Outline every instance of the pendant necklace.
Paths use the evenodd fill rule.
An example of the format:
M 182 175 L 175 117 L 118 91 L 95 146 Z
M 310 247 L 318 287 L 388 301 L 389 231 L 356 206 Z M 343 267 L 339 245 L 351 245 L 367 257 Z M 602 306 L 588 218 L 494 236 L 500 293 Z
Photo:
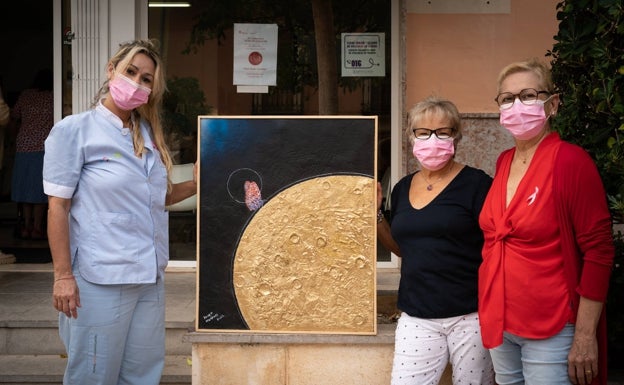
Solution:
M 519 161 L 523 163 L 521 164 L 526 164 L 528 159 L 532 157 L 533 154 L 531 154 L 531 149 L 527 150 L 526 154 L 522 155 L 519 151 L 516 150 L 516 154 Z
M 532 155 L 531 152 L 532 148 L 530 148 L 523 154 L 519 151 L 516 148 L 516 151 L 517 159 L 524 164 L 526 164 L 528 159 L 533 156 Z
M 433 190 L 433 186 L 436 184 L 449 174 L 452 170 L 454 166 L 454 161 L 451 165 L 451 166 L 447 172 L 439 176 L 438 179 L 434 182 L 430 182 L 425 176 L 423 172 L 422 174 L 423 178 L 427 184 L 426 188 L 428 191 L 432 191 Z
M 526 149 L 525 150 L 523 155 L 516 146 L 515 152 L 515 156 L 516 154 L 518 160 L 525 164 L 527 163 L 527 160 L 530 160 L 536 151 L 537 147 L 545 136 L 546 132 L 547 131 L 544 131 L 538 141 Z

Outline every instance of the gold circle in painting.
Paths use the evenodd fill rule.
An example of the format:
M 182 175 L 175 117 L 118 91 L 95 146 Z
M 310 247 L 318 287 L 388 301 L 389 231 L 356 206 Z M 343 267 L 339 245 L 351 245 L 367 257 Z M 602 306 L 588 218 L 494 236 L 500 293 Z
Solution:
M 374 181 L 371 177 L 350 175 L 330 175 L 303 181 L 287 188 L 268 201 L 258 210 L 245 228 L 236 251 L 233 269 L 233 280 L 237 301 L 244 319 L 251 330 L 292 332 L 371 333 L 375 331 L 375 274 Z

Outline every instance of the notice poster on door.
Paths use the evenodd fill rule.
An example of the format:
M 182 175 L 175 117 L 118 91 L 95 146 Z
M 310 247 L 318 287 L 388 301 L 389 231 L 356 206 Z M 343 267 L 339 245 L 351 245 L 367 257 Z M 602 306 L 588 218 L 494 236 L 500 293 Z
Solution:
M 234 23 L 234 43 L 233 41 L 234 55 L 233 84 L 239 86 L 239 92 L 241 92 L 240 87 L 254 86 L 267 91 L 251 91 L 254 92 L 268 92 L 268 86 L 276 86 L 277 57 L 277 48 L 278 28 L 276 24 L 264 24 Z
M 342 51 L 342 70 L 341 75 L 344 77 L 372 77 L 385 76 L 385 33 L 342 33 Z

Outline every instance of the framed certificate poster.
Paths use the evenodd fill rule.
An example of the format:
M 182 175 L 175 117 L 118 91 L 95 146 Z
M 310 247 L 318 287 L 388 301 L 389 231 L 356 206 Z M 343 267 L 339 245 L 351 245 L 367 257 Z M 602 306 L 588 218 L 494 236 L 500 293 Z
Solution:
M 376 334 L 376 155 L 377 117 L 373 116 L 237 116 L 223 117 L 199 116 L 199 191 L 196 331 L 234 331 L 238 332 Z

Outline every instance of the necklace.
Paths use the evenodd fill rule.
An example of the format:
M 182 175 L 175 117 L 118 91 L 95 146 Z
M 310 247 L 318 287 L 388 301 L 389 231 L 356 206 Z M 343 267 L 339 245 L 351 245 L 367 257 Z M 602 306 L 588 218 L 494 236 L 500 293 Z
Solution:
M 522 164 L 526 164 L 526 161 L 533 156 L 531 149 L 532 151 L 533 149 L 533 147 L 531 147 L 523 153 L 516 149 L 516 155 L 518 156 L 518 160 L 522 162 Z
M 421 174 L 423 178 L 427 184 L 426 188 L 428 191 L 432 191 L 434 185 L 441 181 L 444 178 L 451 172 L 454 166 L 454 162 L 452 162 L 450 167 L 447 172 L 446 172 L 438 177 L 438 179 L 434 182 L 429 181 L 422 172 Z
M 516 154 L 519 160 L 524 164 L 526 164 L 528 159 L 533 157 L 535 147 L 531 147 L 523 154 L 519 151 L 516 148 Z
M 520 160 L 523 164 L 527 164 L 527 160 L 531 159 L 535 152 L 537 148 L 537 147 L 545 136 L 546 135 L 546 131 L 544 131 L 540 136 L 536 142 L 532 144 L 528 147 L 522 152 L 519 150 L 517 146 L 516 147 L 515 153 L 519 161 Z

